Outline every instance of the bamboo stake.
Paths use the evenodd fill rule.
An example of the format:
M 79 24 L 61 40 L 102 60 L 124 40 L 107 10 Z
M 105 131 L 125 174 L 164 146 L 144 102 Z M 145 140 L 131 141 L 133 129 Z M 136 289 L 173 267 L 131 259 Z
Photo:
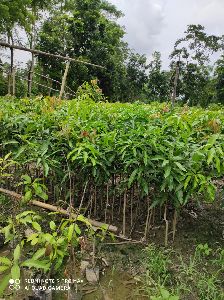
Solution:
M 32 53 L 32 57 L 31 64 L 28 76 L 28 96 L 30 97 L 32 93 L 32 86 L 33 80 L 34 68 L 35 60 L 34 53 Z
M 126 211 L 127 197 L 127 193 L 125 188 L 124 197 L 123 212 L 123 233 L 124 237 L 126 233 Z
M 31 205 L 37 206 L 41 208 L 55 212 L 57 212 L 63 215 L 69 216 L 69 211 L 66 210 L 53 205 L 44 203 L 36 200 L 29 201 L 30 206 Z M 93 226 L 101 228 L 103 225 L 107 225 L 109 231 L 114 232 L 116 233 L 118 230 L 119 229 L 115 226 L 109 224 L 105 224 L 96 220 L 88 219 L 89 223 Z M 21 200 L 23 196 L 20 194 L 16 193 L 12 191 L 7 190 L 3 188 L 0 188 L 0 192 L 10 196 L 18 201 L 20 201 Z M 78 215 L 74 213 L 72 213 L 71 216 L 72 219 L 77 219 Z
M 165 247 L 169 246 L 168 245 L 168 232 L 169 224 L 167 218 L 167 205 L 166 203 L 164 210 L 164 216 L 165 226 L 166 224 L 165 229 Z
M 106 200 L 105 215 L 105 223 L 107 220 L 107 211 L 109 204 L 109 185 L 107 182 Z
M 59 100 L 61 100 L 63 96 L 65 88 L 66 81 L 69 69 L 70 63 L 70 61 L 67 61 L 65 70 L 62 80 L 61 88 L 59 98 Z
M 12 95 L 15 96 L 16 83 L 15 76 L 16 71 L 14 67 L 13 66 L 12 77 Z
M 176 208 L 174 212 L 173 223 L 173 243 L 175 239 L 176 230 L 177 220 L 177 211 Z
M 148 211 L 146 220 L 145 229 L 144 239 L 146 240 L 148 232 L 149 232 L 150 225 L 152 216 L 152 210 L 150 206 L 150 202 L 147 196 L 148 204 Z
M 95 185 L 94 192 L 94 217 L 96 217 L 97 213 L 97 192 L 96 187 Z
M 8 76 L 8 95 L 11 95 L 11 73 L 9 73 Z

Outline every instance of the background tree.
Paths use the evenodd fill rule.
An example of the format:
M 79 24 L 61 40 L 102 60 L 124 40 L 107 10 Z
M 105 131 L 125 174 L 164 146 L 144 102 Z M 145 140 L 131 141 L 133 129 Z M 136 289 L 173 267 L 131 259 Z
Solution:
M 174 46 L 174 49 L 170 56 L 171 60 L 171 69 L 174 69 L 178 61 L 179 67 L 178 71 L 180 75 L 177 83 L 177 96 L 183 101 L 193 105 L 199 104 L 206 105 L 210 101 L 211 95 L 209 92 L 211 84 L 210 80 L 212 76 L 211 72 L 211 68 L 209 68 L 210 56 L 215 52 L 217 52 L 222 49 L 222 37 L 205 34 L 205 28 L 201 25 L 188 25 L 184 38 L 178 39 Z
M 116 97 L 114 83 L 119 75 L 119 71 L 121 70 L 122 60 L 124 60 L 123 47 L 122 39 L 124 35 L 124 31 L 115 21 L 121 14 L 115 7 L 104 1 L 96 0 L 92 1 L 88 0 L 81 1 L 77 0 L 73 2 L 73 10 L 67 13 L 65 11 L 63 15 L 56 12 L 44 23 L 39 41 L 39 48 L 43 50 L 66 56 L 74 57 L 105 66 L 105 70 L 101 69 L 88 67 L 82 64 L 72 63 L 68 77 L 68 83 L 71 88 L 75 90 L 85 81 L 89 81 L 96 77 L 99 79 L 101 87 L 106 95 Z M 64 68 L 62 62 L 58 60 L 41 57 L 39 61 L 45 71 L 48 71 L 49 76 L 57 80 L 61 80 L 61 76 Z
M 224 104 L 224 54 L 222 54 L 222 55 L 218 61 L 216 62 L 215 75 L 215 84 L 216 98 L 216 102 Z
M 156 51 L 157 52 L 154 52 L 152 56 L 153 58 L 149 65 L 147 82 L 144 86 L 144 90 L 146 95 L 147 101 L 157 101 L 162 102 L 170 100 L 170 81 L 171 75 L 169 71 L 166 71 L 162 70 L 162 68 L 161 53 Z

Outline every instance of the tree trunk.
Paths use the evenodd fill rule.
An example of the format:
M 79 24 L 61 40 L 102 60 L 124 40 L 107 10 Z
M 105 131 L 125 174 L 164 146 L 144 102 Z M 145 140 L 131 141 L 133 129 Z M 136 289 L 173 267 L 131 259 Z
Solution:
M 179 76 L 179 67 L 180 61 L 177 61 L 176 66 L 175 77 L 174 82 L 174 86 L 172 100 L 172 105 L 174 108 L 174 106 L 176 99 L 177 87 Z

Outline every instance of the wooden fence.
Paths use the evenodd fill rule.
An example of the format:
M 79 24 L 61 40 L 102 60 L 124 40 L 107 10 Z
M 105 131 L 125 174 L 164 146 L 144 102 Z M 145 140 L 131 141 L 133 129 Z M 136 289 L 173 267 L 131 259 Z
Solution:
M 46 79 L 51 82 L 56 82 L 60 85 L 60 89 L 55 89 L 50 86 L 44 85 L 36 82 L 36 84 L 43 87 L 48 88 L 49 92 L 54 91 L 59 92 L 59 99 L 62 99 L 66 95 L 75 96 L 75 92 L 71 90 L 67 85 L 66 87 L 66 82 L 67 76 L 69 71 L 70 63 L 73 62 L 79 63 L 99 68 L 106 69 L 102 66 L 81 60 L 73 58 L 41 51 L 39 50 L 31 49 L 21 46 L 17 45 L 13 45 L 0 41 L 0 46 L 11 49 L 11 58 L 10 71 L 8 75 L 8 94 L 15 96 L 16 90 L 16 69 L 14 65 L 14 50 L 18 50 L 28 52 L 34 55 L 41 55 L 60 59 L 66 62 L 66 64 L 63 76 L 61 82 L 53 79 L 46 75 L 34 72 L 34 59 L 32 59 L 31 66 L 27 78 L 23 78 L 28 81 L 28 96 L 32 96 L 31 95 L 33 80 L 33 75 L 35 74 Z M 69 92 L 65 92 L 65 88 L 69 89 Z

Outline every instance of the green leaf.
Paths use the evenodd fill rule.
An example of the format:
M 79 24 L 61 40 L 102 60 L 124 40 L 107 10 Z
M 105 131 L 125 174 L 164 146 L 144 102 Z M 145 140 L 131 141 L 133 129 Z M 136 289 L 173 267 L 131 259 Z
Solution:
M 52 221 L 51 220 L 50 225 L 51 230 L 55 230 L 56 229 L 56 225 L 54 221 Z
M 6 154 L 4 158 L 4 160 L 6 160 L 10 157 L 12 153 L 11 152 L 7 154 Z
M 61 257 L 57 258 L 57 261 L 55 265 L 55 270 L 58 270 L 61 266 L 62 265 L 64 256 L 59 256 Z
M 162 164 L 162 167 L 165 167 L 169 162 L 169 160 L 164 160 Z
M 91 157 L 90 158 L 90 159 L 92 163 L 93 166 L 96 166 L 96 162 L 95 158 Z
M 47 233 L 45 234 L 44 235 L 44 239 L 51 244 L 54 244 L 55 243 L 55 239 L 54 239 L 53 235 L 52 235 L 48 233 Z
M 2 273 L 9 269 L 11 267 L 8 265 L 6 266 L 5 264 L 4 266 L 0 266 L 0 273 Z
M 11 265 L 11 260 L 9 258 L 5 257 L 0 257 L 0 264 L 3 264 L 9 266 Z
M 212 161 L 215 155 L 215 149 L 213 148 L 211 148 L 208 153 L 207 165 L 208 164 L 209 165 Z
M 164 299 L 169 299 L 170 295 L 169 291 L 168 291 L 165 289 L 161 288 L 160 291 L 161 295 L 163 298 Z
M 26 216 L 30 214 L 34 215 L 37 214 L 33 211 L 24 211 L 24 212 L 18 215 L 17 215 L 16 219 L 18 220 L 18 219 Z
M 212 201 L 214 201 L 216 192 L 216 188 L 213 184 L 209 184 L 207 187 L 207 191 L 209 196 L 209 199 Z
M 64 243 L 65 239 L 64 237 L 60 237 L 57 241 L 58 246 L 59 245 Z
M 11 278 L 11 273 L 6 275 L 2 278 L 1 277 L 0 284 L 0 296 L 2 297 L 5 290 L 8 286 L 9 285 L 9 281 Z
M 210 137 L 207 144 L 211 146 L 213 146 L 215 143 L 218 137 L 217 133 L 216 135 L 215 133 L 214 135 Z
M 109 225 L 107 224 L 102 224 L 100 228 L 105 231 L 107 231 L 109 227 Z
M 193 152 L 192 159 L 193 161 L 197 162 L 201 160 L 202 160 L 202 159 L 204 156 L 204 154 L 198 151 L 194 153 Z
M 50 262 L 48 260 L 44 260 L 40 261 L 38 260 L 28 259 L 21 264 L 22 267 L 26 267 L 38 269 L 43 269 L 45 273 L 46 272 L 49 270 L 50 266 Z
M 21 178 L 25 180 L 24 183 L 25 184 L 31 184 L 32 180 L 30 176 L 26 175 L 22 175 L 22 177 Z
M 44 176 L 47 177 L 49 173 L 49 166 L 45 161 L 43 165 L 44 169 Z
M 11 269 L 11 271 L 12 279 L 17 280 L 15 279 L 20 279 L 20 266 L 19 268 L 18 264 L 14 264 Z
M 164 177 L 166 178 L 170 175 L 171 171 L 171 166 L 167 166 L 165 169 L 165 172 Z
M 23 198 L 25 202 L 27 202 L 31 200 L 32 196 L 32 191 L 30 190 L 28 190 L 25 194 Z
M 91 226 L 91 223 L 88 221 L 89 220 L 82 215 L 80 215 L 77 217 L 77 221 L 79 221 L 84 223 L 89 226 Z
M 191 175 L 187 176 L 187 177 L 184 183 L 184 189 L 185 191 L 191 179 Z
M 38 260 L 40 258 L 45 255 L 46 248 L 40 248 L 42 249 L 37 250 L 35 254 L 33 255 L 32 260 Z
M 33 246 L 37 244 L 39 240 L 38 238 L 34 238 L 33 240 L 32 238 L 31 245 Z
M 79 235 L 81 234 L 81 231 L 78 225 L 76 223 L 74 228 L 76 233 Z
M 14 261 L 18 261 L 20 257 L 21 253 L 21 250 L 20 245 L 17 245 L 14 251 L 13 257 L 14 255 Z
M 175 163 L 178 167 L 180 169 L 183 171 L 186 171 L 185 167 L 178 162 L 175 162 Z
M 39 234 L 38 233 L 34 233 L 32 234 L 27 238 L 27 242 L 32 241 L 32 240 L 37 238 Z
M 148 160 L 148 156 L 146 151 L 144 151 L 144 158 L 143 156 L 144 165 L 147 166 Z
M 177 192 L 177 197 L 180 204 L 183 204 L 183 192 L 184 191 L 180 190 L 178 191 Z
M 84 163 L 86 163 L 88 159 L 88 154 L 89 153 L 85 152 L 84 151 L 83 156 Z
M 217 157 L 215 157 L 216 165 L 215 163 L 216 167 L 216 168 L 219 174 L 221 171 L 221 165 L 220 167 L 221 163 L 220 165 L 220 159 Z
M 149 192 L 148 185 L 147 181 L 143 178 L 142 178 L 140 183 L 143 190 L 146 195 L 148 195 Z
M 44 192 L 43 192 L 39 194 L 39 197 L 43 199 L 45 201 L 49 200 L 48 199 L 48 195 Z
M 135 169 L 130 176 L 128 182 L 128 188 L 130 188 L 132 184 L 135 179 L 136 175 L 138 171 L 138 169 Z
M 36 222 L 32 222 L 32 224 L 33 228 L 39 232 L 43 231 L 42 230 L 40 225 L 38 225 L 40 224 Z
M 74 231 L 75 226 L 76 225 L 72 224 L 69 226 L 67 238 L 69 242 L 71 241 Z

